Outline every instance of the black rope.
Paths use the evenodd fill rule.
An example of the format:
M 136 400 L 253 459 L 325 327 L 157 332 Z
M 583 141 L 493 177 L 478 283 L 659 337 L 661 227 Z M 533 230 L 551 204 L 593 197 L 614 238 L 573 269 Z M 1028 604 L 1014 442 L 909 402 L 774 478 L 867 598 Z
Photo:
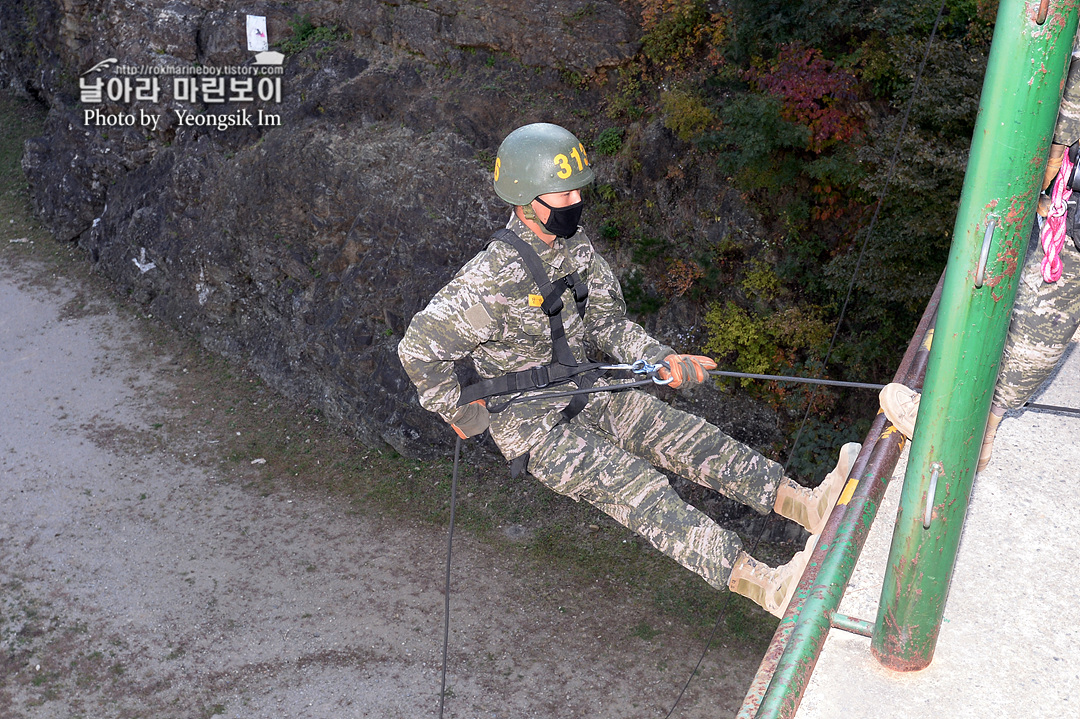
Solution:
M 1038 411 L 1053 412 L 1061 413 L 1076 416 L 1080 416 L 1080 409 L 1068 407 L 1064 407 L 1052 405 L 1047 405 L 1034 403 L 1025 403 L 1024 408 Z
M 452 543 L 455 519 L 456 499 L 456 493 L 460 452 L 462 441 L 459 435 L 456 442 L 452 476 L 450 511 L 445 578 L 444 634 L 442 657 L 442 672 L 439 711 L 439 717 L 442 719 L 446 692 L 446 683 L 448 648 L 450 612 L 450 592 Z
M 855 382 L 788 376 L 747 373 L 743 373 L 730 371 L 712 370 L 709 374 L 718 376 L 738 378 L 760 379 L 765 380 L 791 382 L 850 388 L 881 390 L 886 385 L 880 384 Z
M 912 93 L 905 111 L 890 161 L 888 174 L 861 248 L 835 329 L 822 365 L 823 369 L 827 367 L 849 304 L 854 286 L 860 270 L 862 262 L 890 184 L 895 168 L 902 140 L 930 51 L 946 5 L 944 0 L 939 10 L 912 88 Z M 730 604 L 731 596 L 730 591 L 721 608 L 720 613 L 699 659 L 665 719 L 670 719 L 708 652 L 715 637 L 716 632 Z M 814 387 L 807 405 L 807 409 L 796 435 L 784 469 L 785 477 L 806 424 L 818 388 Z M 767 515 L 762 523 L 761 529 L 747 553 L 752 555 L 760 542 L 771 515 Z

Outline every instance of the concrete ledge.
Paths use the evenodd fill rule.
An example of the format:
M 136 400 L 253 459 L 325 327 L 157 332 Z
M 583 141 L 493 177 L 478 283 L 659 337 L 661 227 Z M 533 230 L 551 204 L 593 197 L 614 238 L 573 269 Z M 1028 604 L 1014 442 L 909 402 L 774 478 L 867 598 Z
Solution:
M 1030 410 L 1007 416 L 1000 427 L 991 464 L 976 480 L 934 662 L 924 671 L 904 674 L 883 669 L 870 655 L 868 638 L 832 630 L 797 714 L 798 719 L 878 719 L 941 716 L 978 719 L 1019 716 L 1048 717 L 1080 716 L 1080 585 L 1077 543 L 1080 533 L 1080 417 Z M 874 622 L 907 458 L 905 449 L 840 608 L 841 613 Z M 1043 404 L 1080 408 L 1080 353 L 1075 342 L 1052 380 L 1033 401 Z

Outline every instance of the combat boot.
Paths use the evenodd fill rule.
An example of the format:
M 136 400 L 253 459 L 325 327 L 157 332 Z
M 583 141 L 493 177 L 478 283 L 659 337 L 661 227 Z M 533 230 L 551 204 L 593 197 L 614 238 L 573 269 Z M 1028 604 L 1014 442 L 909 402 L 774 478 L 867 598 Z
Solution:
M 880 405 L 885 415 L 898 431 L 908 438 L 912 437 L 921 399 L 921 394 L 899 383 L 890 383 L 883 388 L 879 394 Z M 993 405 L 988 418 L 981 446 L 976 472 L 982 472 L 990 462 L 994 441 L 1005 410 Z
M 887 418 L 899 432 L 909 439 L 912 437 L 920 404 L 921 394 L 900 383 L 889 383 L 879 393 L 880 406 Z
M 815 549 L 818 537 L 814 535 L 809 538 L 803 550 L 795 554 L 787 564 L 774 568 L 756 560 L 745 552 L 740 552 L 728 581 L 728 587 L 732 592 L 748 598 L 776 617 L 782 618 Z
M 799 524 L 812 534 L 819 534 L 827 522 L 861 448 L 861 444 L 852 442 L 845 444 L 841 448 L 836 466 L 822 481 L 819 486 L 812 490 L 785 477 L 781 482 L 773 508 L 778 514 Z

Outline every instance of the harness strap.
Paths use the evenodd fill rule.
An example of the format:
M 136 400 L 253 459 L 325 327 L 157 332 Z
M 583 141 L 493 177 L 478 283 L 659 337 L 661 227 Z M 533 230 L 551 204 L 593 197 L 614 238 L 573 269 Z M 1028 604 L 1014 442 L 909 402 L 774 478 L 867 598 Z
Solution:
M 561 315 L 564 306 L 561 296 L 566 289 L 573 289 L 577 310 L 580 316 L 584 318 L 588 295 L 587 287 L 575 272 L 554 281 L 549 279 L 540 257 L 530 245 L 506 227 L 493 234 L 492 241 L 499 240 L 508 243 L 517 250 L 537 285 L 543 300 L 540 308 L 548 316 L 555 362 L 572 367 L 578 363 L 567 342 Z
M 564 289 L 573 289 L 577 310 L 580 316 L 584 317 L 588 296 L 588 288 L 576 271 L 554 281 L 549 280 L 541 259 L 534 249 L 509 228 L 502 228 L 494 233 L 488 242 L 499 240 L 511 245 L 518 251 L 531 275 L 541 291 L 544 301 L 541 307 L 548 316 L 560 313 L 563 308 L 561 296 Z
M 574 396 L 566 407 L 561 412 L 563 418 L 560 423 L 568 422 L 572 419 L 584 409 L 588 402 L 587 396 L 583 394 Z M 601 376 L 602 372 L 598 371 L 584 373 L 573 381 L 579 389 L 587 389 L 592 387 L 597 379 Z
M 577 383 L 574 378 L 582 374 L 595 370 L 605 365 L 593 362 L 571 366 L 555 363 L 510 373 L 494 378 L 481 380 L 462 389 L 458 405 L 463 406 L 478 399 L 526 391 L 569 382 Z
M 482 398 L 543 388 L 553 384 L 572 382 L 579 388 L 591 388 L 602 372 L 598 371 L 604 364 L 592 362 L 579 363 L 570 348 L 561 316 L 564 305 L 561 295 L 568 289 L 573 291 L 577 312 L 584 319 L 588 297 L 588 286 L 575 271 L 554 281 L 549 278 L 539 255 L 531 246 L 508 228 L 495 231 L 490 240 L 506 242 L 518 252 L 539 290 L 542 298 L 541 309 L 548 317 L 554 357 L 551 364 L 509 373 L 498 377 L 482 380 L 462 389 L 458 402 L 462 406 Z M 562 411 L 563 421 L 568 421 L 583 410 L 588 400 L 583 394 L 574 397 Z

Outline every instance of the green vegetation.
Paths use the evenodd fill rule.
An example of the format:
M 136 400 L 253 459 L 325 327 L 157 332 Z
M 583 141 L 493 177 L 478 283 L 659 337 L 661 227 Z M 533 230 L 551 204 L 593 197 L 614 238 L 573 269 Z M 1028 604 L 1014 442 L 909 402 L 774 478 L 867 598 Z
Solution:
M 660 104 L 665 120 L 665 125 L 677 135 L 681 140 L 689 142 L 713 127 L 716 119 L 713 112 L 700 97 L 683 90 L 673 90 L 661 93 Z
M 647 194 L 634 205 L 600 197 L 596 213 L 605 220 L 600 235 L 629 246 L 634 261 L 622 280 L 631 311 L 647 313 L 682 295 L 697 304 L 708 330 L 699 350 L 717 355 L 727 369 L 774 374 L 821 373 L 836 379 L 884 381 L 891 375 L 945 262 L 997 6 L 988 0 L 948 0 L 894 167 L 890 159 L 938 9 L 940 0 L 807 1 L 737 0 L 719 5 L 701 0 L 638 0 L 642 25 L 642 50 L 607 87 L 606 114 L 614 123 L 595 138 L 598 155 L 618 154 L 619 168 L 633 177 L 649 159 L 637 126 L 658 120 L 683 143 L 677 163 L 666 168 L 668 188 L 678 188 L 692 173 L 715 167 L 753 212 L 756 223 L 710 241 Z M 849 425 L 865 413 L 865 395 L 799 391 L 754 382 L 746 389 L 784 409 L 792 436 L 808 406 L 818 429 Z M 795 462 L 813 476 L 831 466 L 832 447 L 821 446 L 819 460 Z M 853 275 L 853 295 L 826 368 L 823 364 Z M 869 224 L 890 172 L 894 172 L 877 222 L 862 254 Z M 773 448 L 784 459 L 790 448 Z
M 593 150 L 602 155 L 616 155 L 621 150 L 623 141 L 623 130 L 615 127 L 609 127 L 598 134 L 593 144 Z
M 831 335 L 830 328 L 813 310 L 795 306 L 771 313 L 750 313 L 729 300 L 724 306 L 716 305 L 705 315 L 710 337 L 704 349 L 711 356 L 722 358 L 732 355 L 737 372 L 768 374 L 780 363 L 791 365 L 785 358 L 804 352 L 823 355 Z M 741 380 L 743 386 L 749 386 L 752 380 Z
M 299 54 L 311 47 L 316 47 L 316 58 L 320 58 L 340 41 L 348 40 L 349 36 L 347 32 L 339 30 L 337 26 L 324 27 L 314 25 L 311 20 L 310 14 L 297 14 L 288 24 L 292 32 L 289 38 L 280 43 L 279 47 L 280 51 L 288 55 L 294 55 Z

